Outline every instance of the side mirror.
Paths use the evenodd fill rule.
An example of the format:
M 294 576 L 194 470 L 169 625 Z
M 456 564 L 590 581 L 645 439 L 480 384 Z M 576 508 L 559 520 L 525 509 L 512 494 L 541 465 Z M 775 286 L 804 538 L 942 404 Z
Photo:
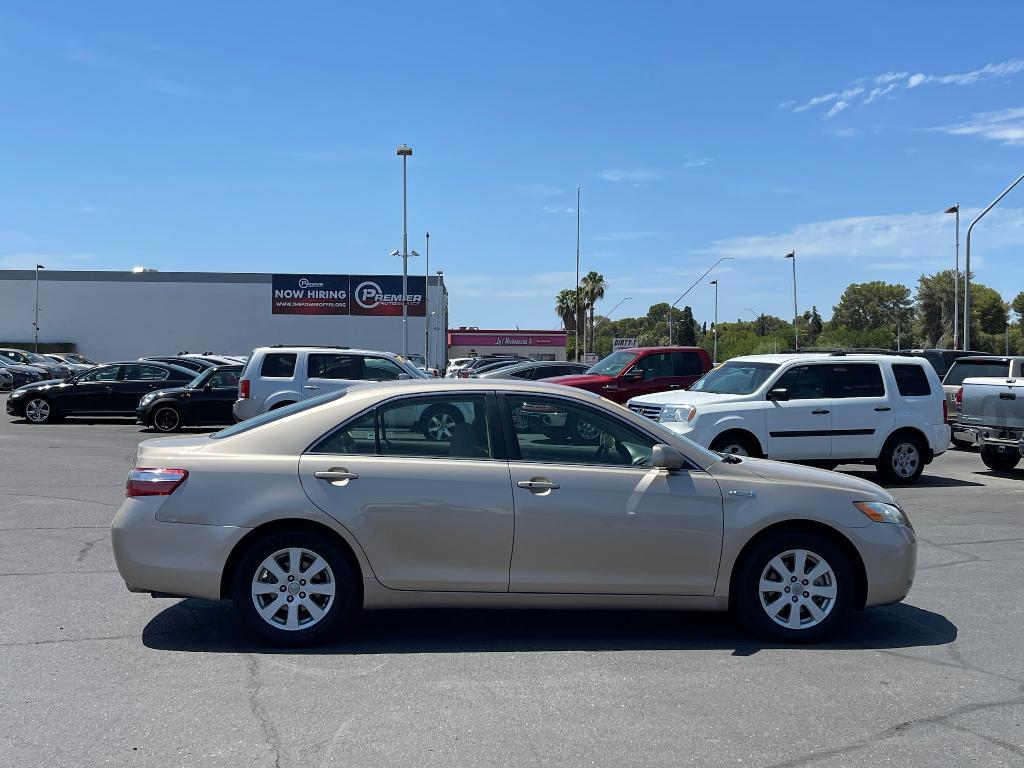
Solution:
M 207 382 L 203 387 L 204 392 L 205 391 L 210 391 L 214 389 L 213 383 L 211 382 Z
M 631 370 L 623 376 L 623 379 L 628 382 L 635 382 L 642 381 L 644 377 L 643 372 L 638 370 Z
M 788 401 L 790 397 L 788 390 L 784 388 L 775 388 L 768 392 L 766 399 L 769 401 Z
M 655 444 L 652 449 L 652 467 L 669 471 L 678 470 L 682 468 L 684 461 L 683 455 L 675 448 L 666 444 Z
M 398 380 L 409 380 L 412 378 L 409 374 L 405 373 L 401 373 L 397 376 Z

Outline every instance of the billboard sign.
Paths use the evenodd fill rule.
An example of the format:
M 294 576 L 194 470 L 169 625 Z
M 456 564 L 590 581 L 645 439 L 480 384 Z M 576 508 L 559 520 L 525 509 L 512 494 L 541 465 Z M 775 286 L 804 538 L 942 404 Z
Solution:
M 402 316 L 402 277 L 392 275 L 326 275 L 304 274 L 274 274 L 272 278 L 272 314 L 396 316 Z M 408 316 L 425 317 L 425 301 L 426 279 L 422 276 L 409 276 L 407 280 L 408 294 Z
M 612 348 L 614 351 L 639 347 L 638 338 L 634 337 L 615 337 L 613 340 L 613 344 Z
M 272 278 L 272 314 L 349 315 L 349 277 L 336 275 L 286 274 L 281 275 L 275 274 Z

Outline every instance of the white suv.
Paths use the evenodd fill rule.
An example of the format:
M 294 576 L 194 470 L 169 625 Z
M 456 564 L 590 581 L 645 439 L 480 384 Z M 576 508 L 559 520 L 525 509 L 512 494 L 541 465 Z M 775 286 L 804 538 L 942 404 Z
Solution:
M 289 346 L 274 345 L 255 349 L 248 360 L 239 381 L 239 398 L 233 406 L 234 417 L 244 420 L 265 412 L 318 395 L 341 390 L 356 383 L 430 377 L 400 356 L 387 352 L 331 347 Z
M 869 354 L 811 354 L 803 355 L 757 355 L 734 358 L 710 371 L 690 388 L 632 398 L 627 407 L 707 447 L 720 452 L 808 462 L 831 467 L 846 462 L 873 462 L 880 474 L 893 483 L 914 483 L 931 460 L 946 450 L 950 438 L 942 386 L 932 366 L 925 359 Z

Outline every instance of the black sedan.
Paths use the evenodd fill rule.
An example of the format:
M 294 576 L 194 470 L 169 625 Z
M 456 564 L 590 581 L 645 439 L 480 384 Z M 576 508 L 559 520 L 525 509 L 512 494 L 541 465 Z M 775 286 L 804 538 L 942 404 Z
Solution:
M 238 397 L 238 385 L 243 366 L 231 365 L 211 368 L 198 375 L 195 379 L 185 386 L 174 388 L 164 388 L 144 395 L 138 405 L 136 412 L 139 423 L 162 432 L 173 432 L 184 426 L 215 425 L 230 424 L 235 421 L 231 408 Z
M 12 363 L 9 359 L 0 355 L 0 367 L 12 375 L 14 388 L 41 381 L 50 379 L 49 373 L 40 368 Z
M 194 372 L 176 366 L 160 363 L 143 363 L 132 361 L 105 364 L 81 373 L 63 381 L 50 381 L 24 386 L 11 393 L 5 407 L 9 415 L 24 418 L 32 423 L 47 423 L 64 416 L 85 415 L 116 416 L 135 416 L 138 402 L 143 395 L 155 390 L 169 386 L 182 386 L 194 378 Z

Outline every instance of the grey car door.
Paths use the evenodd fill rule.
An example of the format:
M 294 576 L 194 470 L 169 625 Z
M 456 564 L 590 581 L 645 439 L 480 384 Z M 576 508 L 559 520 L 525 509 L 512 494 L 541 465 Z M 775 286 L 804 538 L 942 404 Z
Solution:
M 311 501 L 349 529 L 362 548 L 378 581 L 388 588 L 406 590 L 507 592 L 514 523 L 509 471 L 500 440 L 494 439 L 495 406 L 493 396 L 477 393 L 397 398 L 337 428 L 301 457 L 299 467 L 301 483 Z M 427 437 L 418 425 L 419 415 L 432 408 L 443 408 L 462 415 L 450 432 L 439 438 Z
M 576 444 L 569 435 L 558 440 L 528 429 L 516 431 L 509 462 L 516 519 L 515 538 L 510 571 L 510 592 L 709 595 L 714 593 L 723 537 L 723 506 L 717 480 L 699 469 L 671 473 L 650 469 L 651 450 L 656 440 L 610 412 L 552 396 L 509 394 L 503 398 L 507 421 L 515 410 L 528 414 L 534 410 L 554 418 L 584 421 L 596 427 L 597 444 Z

